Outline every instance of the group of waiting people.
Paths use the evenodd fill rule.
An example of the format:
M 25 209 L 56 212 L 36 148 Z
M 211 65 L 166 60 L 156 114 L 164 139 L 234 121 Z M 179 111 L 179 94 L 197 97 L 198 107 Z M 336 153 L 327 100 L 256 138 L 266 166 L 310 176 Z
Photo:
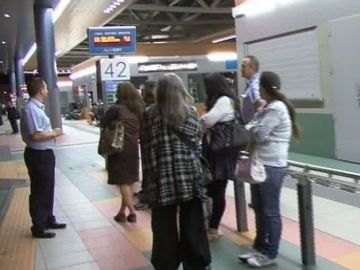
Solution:
M 101 122 L 102 129 L 114 121 L 121 121 L 124 127 L 124 151 L 107 156 L 108 183 L 119 186 L 122 197 L 121 207 L 113 219 L 119 222 L 136 222 L 136 212 L 133 203 L 133 184 L 139 180 L 139 151 L 141 155 L 143 176 L 142 189 L 151 208 L 151 224 L 153 235 L 152 263 L 157 270 L 176 270 L 182 262 L 184 270 L 210 269 L 211 259 L 208 240 L 217 241 L 221 235 L 218 228 L 225 209 L 225 193 L 228 180 L 235 179 L 234 172 L 237 158 L 236 154 L 222 155 L 214 153 L 209 146 L 212 129 L 217 124 L 230 123 L 235 120 L 236 113 L 240 112 L 244 123 L 252 121 L 251 132 L 257 154 L 265 166 L 267 177 L 264 183 L 251 186 L 252 204 L 255 214 L 257 234 L 253 246 L 253 252 L 239 255 L 239 260 L 255 267 L 262 267 L 275 264 L 281 237 L 280 192 L 286 169 L 289 143 L 292 135 L 297 140 L 300 136 L 300 131 L 295 122 L 295 109 L 280 90 L 281 85 L 279 76 L 272 72 L 263 72 L 259 75 L 259 63 L 255 56 L 246 56 L 242 63 L 241 69 L 242 75 L 248 81 L 241 103 L 223 76 L 219 74 L 210 74 L 205 77 L 206 96 L 206 113 L 199 117 L 193 104 L 193 100 L 180 77 L 172 73 L 163 75 L 151 88 L 155 95 L 141 97 L 135 87 L 130 83 L 121 83 L 118 87 L 116 104 L 107 110 Z M 53 153 L 54 139 L 62 134 L 59 128 L 52 129 L 48 118 L 44 112 L 44 103 L 48 93 L 46 83 L 39 78 L 29 83 L 28 90 L 31 98 L 23 110 L 21 117 L 21 131 L 26 147 L 24 156 L 31 180 L 30 213 L 32 220 L 32 233 L 35 238 L 55 238 L 55 233 L 46 230 L 50 229 L 63 229 L 67 225 L 63 223 L 58 223 L 53 213 L 55 157 Z M 207 158 L 214 181 L 206 185 L 198 157 L 201 153 Z M 204 216 L 203 203 L 208 197 L 212 198 L 212 209 L 207 228 Z
M 263 267 L 276 263 L 281 235 L 280 192 L 287 165 L 288 146 L 292 136 L 298 140 L 301 132 L 296 124 L 294 107 L 280 91 L 281 85 L 279 76 L 272 72 L 258 73 L 259 63 L 255 56 L 246 56 L 241 65 L 242 76 L 248 81 L 241 105 L 240 101 L 224 77 L 220 74 L 216 73 L 205 76 L 206 100 L 206 112 L 199 117 L 193 104 L 193 100 L 180 77 L 172 73 L 163 75 L 156 83 L 152 82 L 150 87 L 145 87 L 143 99 L 131 83 L 123 83 L 118 86 L 117 103 L 106 112 L 100 127 L 104 128 L 113 121 L 121 121 L 124 126 L 124 151 L 107 157 L 108 183 L 119 185 L 123 201 L 114 219 L 119 222 L 136 222 L 136 214 L 133 202 L 133 184 L 139 180 L 139 139 L 140 143 L 143 178 L 141 192 L 151 208 L 151 223 L 153 234 L 152 262 L 156 270 L 178 269 L 181 262 L 184 269 L 210 269 L 211 258 L 208 241 L 217 241 L 220 237 L 219 226 L 225 210 L 226 200 L 225 196 L 228 179 L 235 179 L 234 174 L 238 154 L 219 154 L 212 151 L 210 146 L 212 126 L 234 122 L 238 111 L 244 123 L 252 122 L 250 130 L 257 154 L 265 166 L 267 178 L 264 184 L 251 185 L 252 205 L 255 212 L 257 235 L 253 245 L 253 252 L 239 255 L 239 260 L 255 267 Z M 201 153 L 208 161 L 214 181 L 206 185 L 199 159 Z M 212 210 L 207 225 L 204 216 L 203 203 L 208 197 L 212 198 Z

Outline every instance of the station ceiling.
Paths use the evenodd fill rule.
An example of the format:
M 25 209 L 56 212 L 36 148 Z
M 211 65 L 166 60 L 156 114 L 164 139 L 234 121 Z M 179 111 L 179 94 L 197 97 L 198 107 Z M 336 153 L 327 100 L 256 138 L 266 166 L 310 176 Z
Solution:
M 126 0 L 109 13 L 103 12 L 114 0 L 98 0 L 94 1 L 82 0 L 72 0 L 54 25 L 58 69 L 68 69 L 92 57 L 88 52 L 87 35 L 87 28 L 93 26 L 127 26 L 134 25 L 137 29 L 137 42 L 141 47 L 155 47 L 161 43 L 161 50 L 158 51 L 158 55 L 166 55 L 166 43 L 173 48 L 175 44 L 191 44 L 198 47 L 197 52 L 202 51 L 207 52 L 206 44 L 212 45 L 212 40 L 225 36 L 233 35 L 235 31 L 234 20 L 230 12 L 234 6 L 234 0 Z M 55 8 L 60 0 L 1 0 L 0 11 L 0 42 L 5 40 L 6 44 L 0 44 L 0 72 L 6 73 L 13 68 L 13 59 L 17 58 L 22 59 L 35 41 L 33 6 L 34 2 L 43 2 Z M 26 71 L 36 68 L 36 53 L 25 66 Z M 3 17 L 5 13 L 10 14 L 10 18 Z M 180 45 L 178 54 L 182 54 Z

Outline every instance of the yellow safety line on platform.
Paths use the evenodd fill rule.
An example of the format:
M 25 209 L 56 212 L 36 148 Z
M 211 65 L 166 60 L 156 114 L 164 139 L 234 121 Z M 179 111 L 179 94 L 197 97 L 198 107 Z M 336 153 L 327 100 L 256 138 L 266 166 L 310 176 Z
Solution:
M 22 270 L 34 270 L 36 248 L 36 240 L 32 238 L 30 231 L 31 223 L 28 211 L 28 204 L 29 188 L 19 188 L 14 190 L 14 193 L 9 207 L 0 228 L 0 268 L 3 270 L 13 270 L 17 269 Z
M 29 178 L 28 175 L 27 169 L 25 163 L 22 161 L 13 161 L 9 162 L 1 162 L 0 165 L 0 179 L 4 179 L 8 180 L 15 179 L 21 179 L 25 180 Z

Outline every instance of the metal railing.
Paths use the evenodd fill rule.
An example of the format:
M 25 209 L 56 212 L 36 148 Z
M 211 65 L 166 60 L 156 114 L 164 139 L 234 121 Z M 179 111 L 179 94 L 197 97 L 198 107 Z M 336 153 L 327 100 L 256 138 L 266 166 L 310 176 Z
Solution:
M 326 187 L 340 189 L 347 192 L 356 193 L 360 193 L 360 174 L 309 164 L 289 160 L 288 162 L 289 168 L 287 172 L 287 175 L 297 180 L 297 188 L 299 211 L 299 219 L 301 243 L 301 253 L 302 263 L 308 266 L 316 264 L 316 260 L 314 236 L 312 190 L 312 182 Z M 239 181 L 235 181 L 234 186 L 236 213 L 237 227 L 239 232 L 243 232 L 248 231 L 246 208 L 245 187 L 243 182 Z

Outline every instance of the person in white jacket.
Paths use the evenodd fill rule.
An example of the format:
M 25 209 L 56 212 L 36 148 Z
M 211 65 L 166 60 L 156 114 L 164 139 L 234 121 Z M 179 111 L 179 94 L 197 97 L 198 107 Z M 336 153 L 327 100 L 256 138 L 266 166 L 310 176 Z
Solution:
M 226 199 L 225 195 L 227 184 L 229 179 L 234 179 L 234 174 L 235 166 L 238 154 L 234 153 L 221 154 L 213 152 L 210 145 L 210 140 L 212 132 L 216 132 L 213 128 L 217 125 L 224 127 L 227 125 L 233 125 L 236 113 L 240 114 L 240 103 L 233 91 L 230 87 L 224 76 L 218 73 L 213 73 L 206 76 L 204 81 L 206 89 L 207 98 L 206 103 L 206 112 L 201 118 L 204 127 L 206 132 L 203 141 L 203 152 L 204 156 L 209 162 L 211 172 L 214 180 L 207 187 L 208 191 L 208 195 L 212 200 L 212 209 L 209 221 L 208 238 L 210 240 L 218 240 L 220 237 L 219 226 L 226 207 Z
M 261 96 L 267 103 L 265 107 L 255 115 L 255 125 L 251 130 L 256 145 L 255 150 L 265 167 L 267 177 L 265 182 L 261 184 L 256 184 L 252 186 L 252 205 L 255 213 L 256 235 L 253 245 L 255 252 L 239 255 L 239 259 L 244 262 L 247 262 L 250 266 L 259 268 L 275 264 L 280 242 L 282 229 L 282 224 L 280 210 L 280 197 L 281 189 L 287 166 L 288 150 L 291 137 L 295 139 L 299 139 L 301 135 L 300 129 L 295 122 L 295 111 L 293 106 L 288 100 L 284 94 L 280 92 L 281 83 L 278 75 L 274 72 L 266 71 L 261 74 L 260 81 Z

